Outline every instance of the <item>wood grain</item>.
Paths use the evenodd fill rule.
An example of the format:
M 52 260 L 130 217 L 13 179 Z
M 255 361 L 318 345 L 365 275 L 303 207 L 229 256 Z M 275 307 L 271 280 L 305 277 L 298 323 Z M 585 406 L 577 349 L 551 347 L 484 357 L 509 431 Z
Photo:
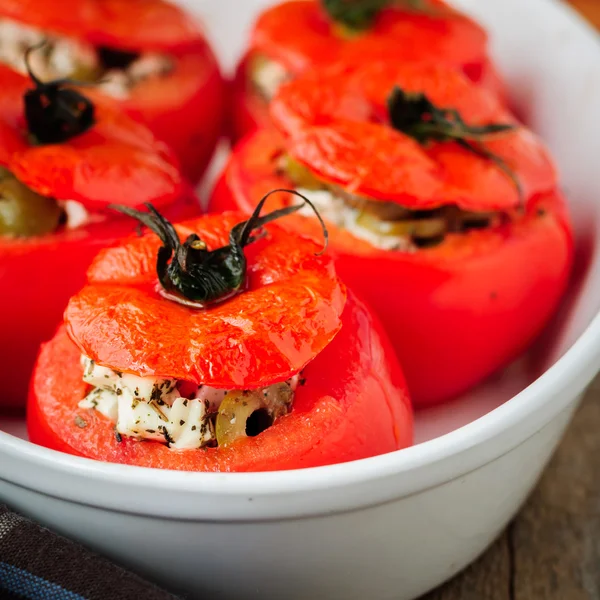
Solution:
M 600 27 L 600 2 L 597 0 L 569 0 L 569 3 L 577 9 L 589 20 L 598 27 Z
M 522 511 L 492 548 L 454 580 L 423 598 L 423 600 L 600 600 L 600 376 L 591 387 L 564 440 L 536 490 Z M 600 28 L 600 0 L 569 0 L 590 22 Z
M 536 490 L 520 514 L 497 543 L 478 561 L 452 582 L 426 596 L 426 600 L 600 600 L 600 377 L 589 391 L 569 431 Z

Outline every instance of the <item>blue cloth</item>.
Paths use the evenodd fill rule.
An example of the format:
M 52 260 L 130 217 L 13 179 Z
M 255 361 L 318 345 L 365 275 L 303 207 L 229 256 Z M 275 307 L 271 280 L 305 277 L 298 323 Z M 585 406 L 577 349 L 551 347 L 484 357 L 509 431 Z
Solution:
M 57 535 L 0 505 L 0 600 L 177 600 L 174 596 L 75 543 Z

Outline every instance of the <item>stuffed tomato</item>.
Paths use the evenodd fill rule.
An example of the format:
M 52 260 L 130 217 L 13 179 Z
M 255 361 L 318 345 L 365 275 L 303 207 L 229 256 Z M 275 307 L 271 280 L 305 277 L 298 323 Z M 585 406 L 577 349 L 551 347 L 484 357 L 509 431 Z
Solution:
M 69 0 L 58 5 L 36 0 L 21 3 L 3 0 L 0 4 L 0 62 L 21 73 L 27 73 L 22 55 L 25 48 L 46 41 L 45 49 L 32 57 L 34 69 L 42 80 L 67 78 L 98 83 L 98 88 L 105 94 L 117 100 L 125 111 L 132 116 L 142 118 L 158 138 L 168 143 L 178 156 L 184 173 L 191 182 L 198 181 L 208 163 L 221 132 L 224 101 L 224 85 L 216 59 L 201 30 L 190 17 L 175 6 L 161 0 Z
M 237 139 L 255 129 L 269 125 L 268 104 L 281 84 L 313 67 L 340 60 L 350 64 L 366 64 L 381 58 L 398 63 L 425 61 L 445 64 L 463 71 L 470 79 L 504 98 L 504 86 L 487 55 L 487 34 L 478 24 L 440 0 L 403 0 L 399 2 L 363 0 L 348 2 L 341 0 L 291 0 L 270 8 L 259 17 L 253 31 L 248 52 L 239 65 L 233 88 L 233 138 Z
M 459 73 L 434 66 L 377 64 L 356 68 L 338 66 L 297 79 L 283 88 L 270 107 L 279 132 L 265 129 L 245 139 L 234 152 L 212 196 L 210 212 L 237 208 L 250 213 L 256 196 L 275 186 L 296 187 L 311 198 L 327 223 L 339 275 L 376 309 L 396 349 L 416 406 L 430 406 L 462 393 L 519 354 L 535 338 L 556 308 L 569 277 L 573 248 L 571 226 L 552 162 L 538 139 L 506 113 L 491 94 L 475 86 Z M 316 222 L 308 216 L 294 216 L 285 223 L 309 234 L 316 231 Z M 275 198 L 268 207 L 277 208 L 285 199 Z
M 32 442 L 69 453 L 106 461 L 158 468 L 198 471 L 258 471 L 301 468 L 350 461 L 403 448 L 412 442 L 412 413 L 403 377 L 386 337 L 368 310 L 338 280 L 331 259 L 319 252 L 321 245 L 273 225 L 263 228 L 276 215 L 255 216 L 243 223 L 241 213 L 204 217 L 174 227 L 150 206 L 151 213 L 128 212 L 143 221 L 163 242 L 150 233 L 101 252 L 88 272 L 88 284 L 69 302 L 63 325 L 53 339 L 42 347 L 30 389 L 28 431 Z
M 0 399 L 0 407 L 24 405 L 31 371 L 40 344 L 52 335 L 60 321 L 68 299 L 84 284 L 86 269 L 98 251 L 134 230 L 131 221 L 106 209 L 110 201 L 134 205 L 153 202 L 160 206 L 173 218 L 191 217 L 199 212 L 197 203 L 180 173 L 176 158 L 163 142 L 159 142 L 145 126 L 131 119 L 112 103 L 92 103 L 88 98 L 65 86 L 34 83 L 27 86 L 19 75 L 0 70 L 2 119 L 0 123 L 0 287 L 2 291 L 2 314 L 0 318 L 0 341 L 5 349 L 0 366 L 0 375 L 4 383 Z

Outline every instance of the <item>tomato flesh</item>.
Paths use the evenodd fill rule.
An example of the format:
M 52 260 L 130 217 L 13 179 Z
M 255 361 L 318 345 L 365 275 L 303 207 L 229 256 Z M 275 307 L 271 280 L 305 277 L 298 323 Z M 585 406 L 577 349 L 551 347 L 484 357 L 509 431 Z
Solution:
M 329 223 L 330 248 L 336 259 L 336 269 L 344 281 L 364 297 L 379 315 L 404 369 L 414 404 L 419 407 L 431 406 L 455 397 L 503 366 L 525 349 L 539 333 L 555 310 L 567 285 L 573 256 L 573 237 L 564 199 L 558 191 L 551 190 L 529 199 L 524 216 L 502 226 L 449 236 L 439 246 L 408 253 L 382 250 Z M 264 130 L 246 139 L 233 155 L 215 189 L 209 205 L 210 212 L 237 209 L 249 212 L 266 191 L 276 188 L 293 186 L 293 182 L 277 170 L 277 161 L 284 151 L 286 141 L 275 132 Z M 314 218 L 296 217 L 281 224 L 307 235 L 318 235 L 319 227 Z M 281 207 L 282 198 L 274 197 L 268 209 Z
M 89 390 L 82 380 L 79 350 L 68 337 L 65 329 L 61 328 L 53 340 L 42 347 L 31 385 L 27 417 L 29 438 L 32 442 L 57 450 L 98 460 L 156 468 L 195 471 L 268 471 L 304 468 L 355 460 L 404 448 L 412 443 L 412 412 L 403 377 L 385 336 L 368 310 L 350 295 L 342 316 L 343 325 L 337 336 L 302 372 L 306 383 L 297 389 L 292 411 L 258 436 L 244 439 L 222 448 L 175 451 L 155 442 L 138 442 L 124 437 L 121 442 L 117 442 L 112 423 L 94 411 L 78 408 L 78 403 Z

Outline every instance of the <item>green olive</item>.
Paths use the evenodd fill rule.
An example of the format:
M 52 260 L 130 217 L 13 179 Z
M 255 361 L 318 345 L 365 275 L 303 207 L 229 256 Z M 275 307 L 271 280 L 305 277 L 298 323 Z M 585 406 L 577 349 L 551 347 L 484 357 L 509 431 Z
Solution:
M 353 40 L 358 37 L 362 32 L 349 26 L 342 23 L 335 22 L 333 25 L 333 34 L 338 37 L 344 40 Z
M 247 422 L 252 414 L 265 408 L 259 394 L 257 393 L 247 393 L 234 391 L 228 394 L 220 405 L 216 421 L 216 438 L 219 446 L 225 446 L 241 438 L 247 437 L 246 428 Z
M 375 201 L 351 194 L 340 188 L 333 188 L 333 193 L 343 199 L 347 205 L 357 209 L 362 213 L 368 213 L 381 220 L 386 221 L 393 221 L 406 219 L 411 217 L 415 213 L 396 203 L 388 201 Z
M 322 190 L 325 186 L 309 169 L 289 156 L 286 155 L 284 169 L 287 174 L 297 187 L 309 190 Z
M 367 212 L 362 212 L 357 218 L 356 223 L 361 226 L 379 235 L 386 236 L 414 238 L 424 239 L 438 237 L 446 233 L 446 221 L 442 218 L 423 219 L 395 221 L 386 221 L 379 219 L 372 214 Z
M 78 63 L 73 71 L 69 74 L 69 79 L 80 82 L 89 82 L 93 83 L 98 82 L 102 75 L 102 70 L 98 67 L 83 63 Z
M 287 383 L 279 383 L 263 390 L 250 392 L 233 391 L 228 393 L 220 406 L 216 420 L 216 438 L 219 445 L 224 446 L 244 437 L 254 437 L 272 425 L 274 420 L 286 414 L 289 410 L 293 397 L 293 391 Z
M 0 235 L 20 237 L 28 237 L 44 235 L 52 232 L 58 228 L 63 212 L 57 202 L 53 199 L 39 195 L 20 182 L 9 171 L 3 170 L 0 174 Z

